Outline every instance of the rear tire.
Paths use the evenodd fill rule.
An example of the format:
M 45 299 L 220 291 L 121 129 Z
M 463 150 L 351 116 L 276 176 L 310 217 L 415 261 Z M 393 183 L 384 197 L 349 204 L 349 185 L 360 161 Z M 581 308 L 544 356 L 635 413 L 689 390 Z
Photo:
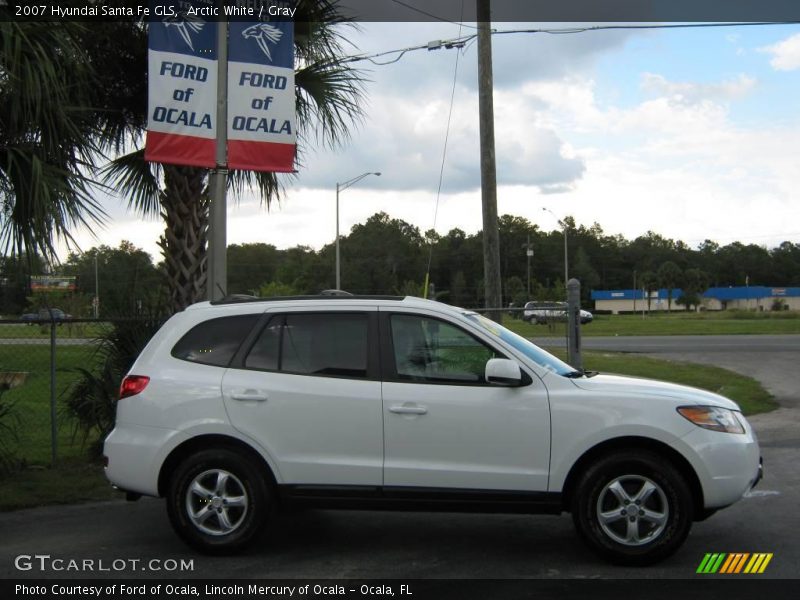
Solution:
M 264 527 L 272 503 L 270 490 L 263 469 L 247 456 L 226 447 L 206 450 L 190 455 L 176 468 L 170 481 L 166 500 L 169 519 L 177 534 L 188 544 L 200 551 L 209 554 L 231 554 L 241 550 L 254 540 Z
M 607 455 L 588 468 L 580 479 L 572 498 L 572 515 L 577 531 L 588 545 L 602 557 L 616 564 L 640 566 L 656 563 L 674 553 L 688 536 L 693 520 L 693 503 L 689 486 L 679 471 L 665 458 L 649 451 L 629 450 Z

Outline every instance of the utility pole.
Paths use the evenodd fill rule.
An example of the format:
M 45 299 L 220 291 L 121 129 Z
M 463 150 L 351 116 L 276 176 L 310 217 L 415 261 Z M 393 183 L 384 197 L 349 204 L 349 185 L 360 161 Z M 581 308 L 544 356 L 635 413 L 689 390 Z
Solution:
M 500 308 L 502 304 L 500 272 L 499 239 L 497 207 L 497 190 L 494 127 L 492 54 L 491 41 L 491 19 L 490 0 L 476 0 L 478 25 L 477 44 L 478 54 L 479 122 L 481 181 L 483 225 L 485 308 Z M 502 312 L 498 310 L 486 315 L 498 322 L 502 322 Z
M 227 163 L 227 69 L 228 24 L 227 19 L 221 18 L 217 23 L 218 84 L 216 121 L 217 127 L 216 152 L 216 167 L 211 176 L 211 193 L 206 283 L 208 300 L 219 300 L 227 293 L 227 241 L 226 237 L 227 221 L 226 217 L 227 201 L 226 197 L 228 172 Z

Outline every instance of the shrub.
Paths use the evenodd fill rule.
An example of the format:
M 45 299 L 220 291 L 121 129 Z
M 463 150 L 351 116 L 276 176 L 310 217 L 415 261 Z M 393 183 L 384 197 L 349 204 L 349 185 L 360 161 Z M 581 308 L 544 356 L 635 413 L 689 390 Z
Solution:
M 774 298 L 772 302 L 770 310 L 774 312 L 780 311 L 788 309 L 788 306 L 783 298 Z
M 17 431 L 19 426 L 19 417 L 14 408 L 13 404 L 3 399 L 3 394 L 7 388 L 0 386 L 0 477 L 6 476 L 15 470 L 19 465 L 19 461 L 16 456 Z
M 152 316 L 143 318 L 129 319 L 116 321 L 96 342 L 94 369 L 80 368 L 75 369 L 79 376 L 76 382 L 65 391 L 64 408 L 69 417 L 73 418 L 75 425 L 75 435 L 82 435 L 84 443 L 89 442 L 90 453 L 95 456 L 102 452 L 102 442 L 114 426 L 119 388 L 122 380 L 141 351 L 163 322 L 162 318 Z

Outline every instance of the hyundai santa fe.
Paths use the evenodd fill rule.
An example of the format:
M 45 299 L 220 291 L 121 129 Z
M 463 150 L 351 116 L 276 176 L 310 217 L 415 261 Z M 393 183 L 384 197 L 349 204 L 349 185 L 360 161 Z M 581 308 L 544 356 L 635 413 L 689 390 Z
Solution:
M 417 298 L 327 296 L 261 300 L 238 298 L 196 304 L 170 318 L 150 341 L 122 382 L 115 427 L 105 441 L 106 473 L 111 482 L 130 496 L 164 496 L 171 525 L 184 542 L 212 555 L 236 552 L 256 539 L 283 506 L 298 505 L 327 508 L 571 514 L 578 533 L 592 549 L 613 562 L 638 565 L 652 563 L 676 551 L 694 523 L 739 500 L 761 477 L 760 452 L 753 430 L 734 401 L 710 392 L 674 384 L 579 371 L 521 337 L 475 312 Z

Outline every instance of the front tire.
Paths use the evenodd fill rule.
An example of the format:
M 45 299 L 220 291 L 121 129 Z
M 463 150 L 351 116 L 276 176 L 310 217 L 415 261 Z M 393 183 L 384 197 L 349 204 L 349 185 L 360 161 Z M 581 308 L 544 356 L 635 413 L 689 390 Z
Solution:
M 167 510 L 170 521 L 177 534 L 188 544 L 200 551 L 209 554 L 231 554 L 239 551 L 255 539 L 264 527 L 271 503 L 271 494 L 265 478 L 266 474 L 249 458 L 238 452 L 223 448 L 205 450 L 189 456 L 177 467 L 171 479 L 167 495 Z
M 683 476 L 668 460 L 654 453 L 640 450 L 631 450 L 607 455 L 586 470 L 578 484 L 572 499 L 572 513 L 575 526 L 581 536 L 592 549 L 604 558 L 618 564 L 642 566 L 655 563 L 674 553 L 687 537 L 693 521 L 693 506 L 691 492 Z

